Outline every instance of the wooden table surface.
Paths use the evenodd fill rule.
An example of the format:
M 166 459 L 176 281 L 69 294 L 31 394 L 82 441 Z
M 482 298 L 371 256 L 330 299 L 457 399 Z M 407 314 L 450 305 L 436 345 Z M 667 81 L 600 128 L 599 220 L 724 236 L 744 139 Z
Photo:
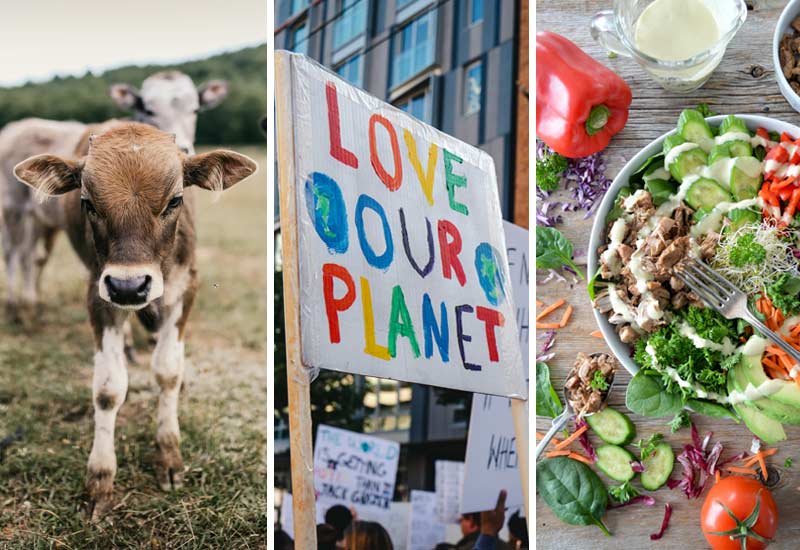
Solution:
M 538 0 L 536 15 L 536 29 L 556 32 L 568 38 L 623 77 L 633 90 L 633 101 L 627 126 L 615 137 L 606 151 L 607 175 L 613 178 L 628 159 L 652 140 L 675 127 L 680 110 L 705 102 L 719 114 L 765 114 L 800 126 L 800 115 L 791 108 L 779 92 L 772 65 L 771 45 L 774 28 L 781 11 L 774 1 L 758 3 L 748 13 L 747 21 L 729 46 L 723 60 L 710 79 L 700 90 L 686 94 L 669 93 L 659 88 L 633 60 L 621 57 L 610 60 L 603 49 L 592 40 L 589 31 L 590 18 L 598 10 L 611 8 L 612 1 Z M 657 506 L 636 505 L 607 512 L 605 520 L 614 537 L 607 538 L 597 528 L 566 525 L 556 518 L 540 497 L 536 496 L 536 548 L 540 550 L 625 548 L 625 550 L 668 548 L 702 549 L 708 547 L 700 530 L 699 519 L 702 498 L 688 501 L 679 490 L 671 491 L 664 488 L 655 493 Z M 598 328 L 592 315 L 590 302 L 582 283 L 573 287 L 556 281 L 536 286 L 537 298 L 548 304 L 565 297 L 576 309 L 569 327 L 558 331 L 554 358 L 549 361 L 552 379 L 558 392 L 577 352 L 609 351 L 604 342 L 588 335 Z M 786 426 L 788 441 L 782 442 L 778 454 L 772 457 L 771 464 L 779 469 L 780 481 L 774 492 L 779 506 L 780 528 L 771 549 L 800 548 L 800 427 Z M 725 457 L 749 448 L 752 435 L 742 424 L 693 415 L 701 434 L 711 430 L 725 445 Z M 645 418 L 632 415 L 639 436 L 663 432 L 677 454 L 690 437 L 688 428 L 671 435 L 664 419 Z M 579 250 L 586 250 L 593 218 L 582 220 L 583 214 L 567 214 L 559 227 Z M 666 501 L 673 505 L 672 521 L 664 539 L 651 542 L 649 535 L 659 530 Z M 618 389 L 611 398 L 611 405 L 625 412 L 624 389 L 631 377 L 623 371 L 618 378 Z M 549 418 L 537 417 L 537 431 L 549 429 Z M 783 469 L 785 457 L 794 458 L 795 468 Z M 676 463 L 673 478 L 680 475 L 682 467 Z

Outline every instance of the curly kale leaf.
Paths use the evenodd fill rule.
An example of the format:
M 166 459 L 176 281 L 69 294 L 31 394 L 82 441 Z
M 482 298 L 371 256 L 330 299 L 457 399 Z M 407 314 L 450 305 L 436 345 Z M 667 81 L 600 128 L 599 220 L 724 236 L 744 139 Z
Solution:
M 775 306 L 786 316 L 790 316 L 800 311 L 800 278 L 793 277 L 787 273 L 782 273 L 767 289 L 767 295 Z
M 536 160 L 536 178 L 537 186 L 543 191 L 552 191 L 558 188 L 561 181 L 563 172 L 568 168 L 568 160 L 563 156 L 545 147 L 545 152 L 543 157 Z

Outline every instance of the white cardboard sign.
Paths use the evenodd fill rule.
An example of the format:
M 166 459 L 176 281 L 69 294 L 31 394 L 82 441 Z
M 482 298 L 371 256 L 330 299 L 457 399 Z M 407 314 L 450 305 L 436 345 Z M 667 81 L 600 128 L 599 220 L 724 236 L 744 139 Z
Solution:
M 399 459 L 400 445 L 395 442 L 324 425 L 319 425 L 314 453 L 314 483 L 317 500 L 317 510 L 318 520 L 322 519 L 327 509 L 336 504 L 354 508 L 361 519 L 379 521 L 390 511 Z
M 506 504 L 510 509 L 524 506 L 511 403 L 509 399 L 481 394 L 474 394 L 465 461 L 465 479 L 481 481 L 477 483 L 468 483 L 463 486 L 461 506 L 461 513 L 477 512 L 491 509 L 496 505 L 497 491 L 486 491 L 487 487 L 507 490 Z M 505 228 L 513 295 L 516 299 L 520 343 L 527 380 L 528 350 L 528 273 L 528 231 L 506 221 Z
M 408 539 L 407 546 L 408 550 L 429 550 L 433 548 L 439 543 L 446 541 L 446 526 L 438 520 L 436 515 L 437 497 L 435 492 L 412 490 L 410 494 L 410 511 L 408 521 Z
M 435 464 L 436 513 L 437 520 L 444 524 L 450 524 L 457 523 L 460 517 L 461 501 L 461 493 L 464 477 L 464 462 L 437 460 Z
M 291 70 L 291 135 L 296 203 L 302 361 L 307 366 L 525 399 L 527 393 L 518 338 L 516 312 L 507 269 L 508 264 L 494 164 L 490 155 L 449 136 L 358 89 L 304 56 L 288 53 Z

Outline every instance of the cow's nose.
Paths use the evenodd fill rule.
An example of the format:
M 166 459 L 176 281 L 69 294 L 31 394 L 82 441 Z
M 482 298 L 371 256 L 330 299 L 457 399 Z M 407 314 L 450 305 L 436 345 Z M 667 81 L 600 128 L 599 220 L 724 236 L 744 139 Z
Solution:
M 185 146 L 183 146 L 179 149 L 185 154 L 190 154 L 190 150 L 189 147 Z
M 120 305 L 140 305 L 145 303 L 152 283 L 152 277 L 149 275 L 138 276 L 129 278 L 117 278 L 107 275 L 104 280 L 111 301 Z

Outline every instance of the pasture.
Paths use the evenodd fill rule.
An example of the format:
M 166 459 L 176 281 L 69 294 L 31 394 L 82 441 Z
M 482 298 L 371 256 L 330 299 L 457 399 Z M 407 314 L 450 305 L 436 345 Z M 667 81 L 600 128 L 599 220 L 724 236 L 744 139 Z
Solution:
M 117 419 L 116 446 L 118 465 L 115 493 L 117 508 L 99 523 L 91 526 L 83 516 L 85 472 L 93 433 L 91 387 L 93 346 L 85 305 L 86 272 L 74 254 L 65 235 L 60 234 L 54 255 L 44 273 L 43 294 L 45 305 L 37 328 L 27 332 L 0 319 L 0 439 L 19 430 L 22 438 L 0 453 L 0 548 L 22 549 L 41 548 L 266 548 L 266 281 L 267 195 L 265 147 L 231 147 L 257 160 L 261 171 L 217 198 L 198 189 L 198 258 L 201 286 L 187 329 L 185 379 L 180 402 L 181 446 L 186 470 L 184 489 L 169 494 L 159 490 L 153 469 L 157 388 L 149 367 L 150 346 L 143 330 L 135 325 L 139 363 L 129 366 L 129 393 Z M 5 278 L 0 265 L 0 294 L 5 295 Z

